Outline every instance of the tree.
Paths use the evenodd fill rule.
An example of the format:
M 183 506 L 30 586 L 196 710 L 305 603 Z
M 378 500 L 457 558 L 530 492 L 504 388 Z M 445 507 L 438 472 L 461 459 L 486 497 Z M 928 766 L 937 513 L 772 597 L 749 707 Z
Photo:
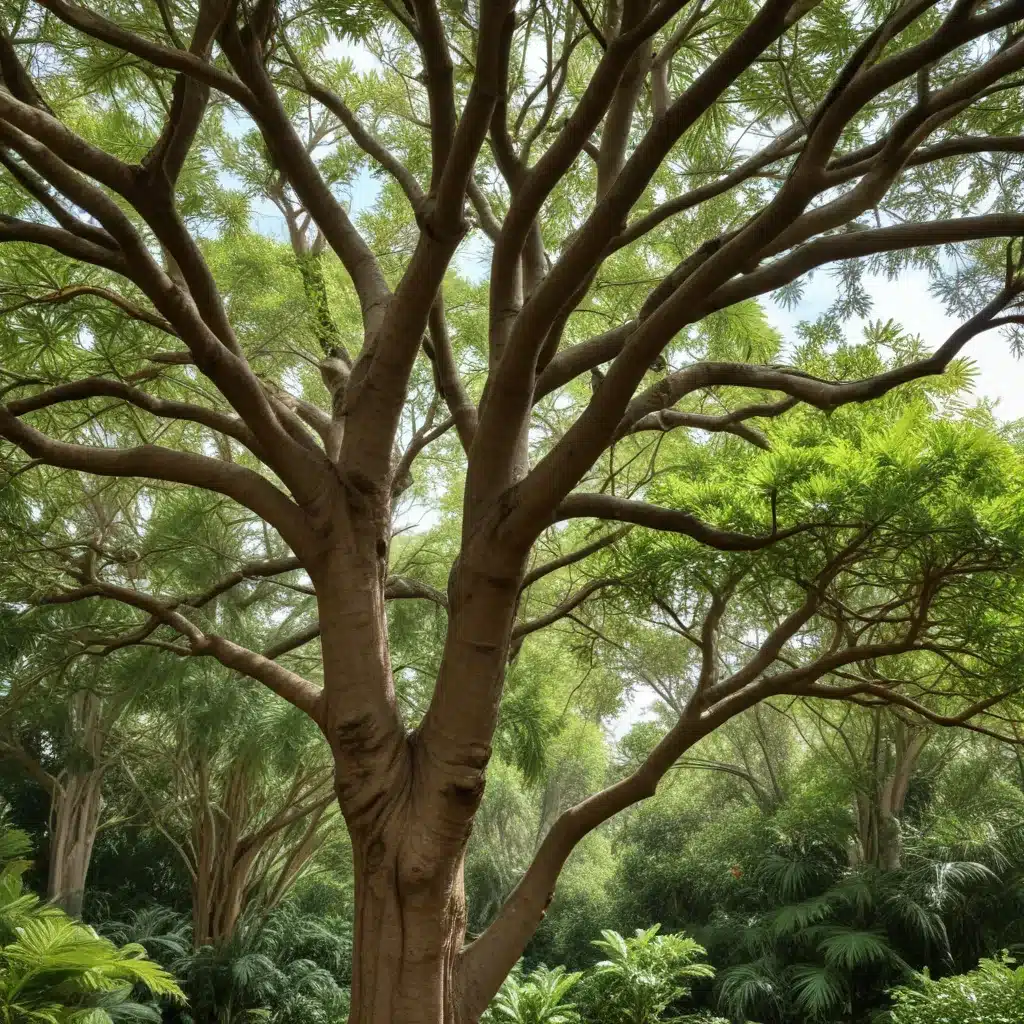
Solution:
M 780 692 L 892 703 L 939 724 L 958 724 L 988 713 L 1016 684 L 985 688 L 948 647 L 950 688 L 936 701 L 885 668 L 885 657 L 933 648 L 932 587 L 954 592 L 964 571 L 948 560 L 909 583 L 903 615 L 869 648 L 845 641 L 791 671 L 761 672 L 779 637 L 730 675 L 714 679 L 710 660 L 676 722 L 635 772 L 558 816 L 522 880 L 487 930 L 464 949 L 463 861 L 499 715 L 508 662 L 528 636 L 616 586 L 598 577 L 529 619 L 529 588 L 558 572 L 568 586 L 583 560 L 622 539 L 621 527 L 584 532 L 577 520 L 638 526 L 690 538 L 708 553 L 832 547 L 804 593 L 783 626 L 788 638 L 820 623 L 821 595 L 850 556 L 871 546 L 877 523 L 832 520 L 827 502 L 794 500 L 791 479 L 743 490 L 752 501 L 711 521 L 649 488 L 690 429 L 763 449 L 773 443 L 760 422 L 867 401 L 946 369 L 982 331 L 1019 326 L 1024 279 L 1015 237 L 1024 234 L 1013 155 L 1023 149 L 1016 87 L 1024 56 L 1021 0 L 851 5 L 834 0 L 611 0 L 595 13 L 586 3 L 321 2 L 305 8 L 285 0 L 81 4 L 70 0 L 9 0 L 0 44 L 5 306 L 3 405 L 0 414 L 8 487 L 29 498 L 17 535 L 43 535 L 44 543 L 16 545 L 9 563 L 22 584 L 15 601 L 120 602 L 94 655 L 141 643 L 178 658 L 211 658 L 264 684 L 318 723 L 335 758 L 338 800 L 353 840 L 356 898 L 353 1022 L 474 1021 L 523 952 L 574 846 L 604 820 L 649 795 L 679 756 L 738 712 Z M 935 351 L 900 343 L 892 365 L 842 357 L 822 369 L 821 349 L 847 314 L 864 310 L 863 269 L 927 268 L 965 320 Z M 430 492 L 432 471 L 463 492 L 446 591 L 391 571 L 397 512 Z M 388 599 L 425 599 L 447 612 L 443 651 L 422 717 L 403 714 L 388 644 Z M 775 290 L 794 300 L 807 273 L 838 267 L 838 302 L 808 349 L 786 364 L 754 301 Z M 278 578 L 316 600 L 316 620 L 264 646 L 249 646 L 224 594 Z M 73 503 L 80 473 L 111 478 L 120 516 L 149 542 L 144 552 L 64 531 L 49 499 Z M 294 239 L 285 252 L 246 228 L 245 200 L 217 178 L 224 163 L 261 174 Z M 475 288 L 450 269 L 470 232 L 492 249 L 484 318 L 465 313 Z M 366 166 L 388 177 L 372 210 L 356 218 L 337 195 Z M 330 49 L 339 34 L 354 36 L 379 67 L 360 80 Z M 192 557 L 171 569 L 156 542 L 174 509 Z M 702 631 L 712 638 L 722 596 L 710 594 Z M 354 295 L 359 317 L 337 314 Z M 999 530 L 981 517 L 978 539 Z
M 332 816 L 331 764 L 308 718 L 264 690 L 209 676 L 216 666 L 204 665 L 182 686 L 173 688 L 162 714 L 152 714 L 147 722 L 152 739 L 141 739 L 125 756 L 148 818 L 172 842 L 188 872 L 192 890 L 192 937 L 195 947 L 229 941 L 249 905 L 259 906 L 264 912 L 278 905 L 326 842 Z
M 72 916 L 81 916 L 86 879 L 103 808 L 102 783 L 106 767 L 103 748 L 106 739 L 100 700 L 95 693 L 80 689 L 61 710 L 65 711 L 66 739 L 70 748 L 66 763 L 48 772 L 40 759 L 32 755 L 17 735 L 3 741 L 0 750 L 5 758 L 20 766 L 28 777 L 45 791 L 50 803 L 47 896 L 59 904 Z
M 138 669 L 145 667 L 145 656 L 126 659 L 99 684 L 82 663 L 69 663 L 63 651 L 57 656 L 50 645 L 38 638 L 31 656 L 24 655 L 24 681 L 9 684 L 0 724 L 0 758 L 18 768 L 29 781 L 41 788 L 49 802 L 46 895 L 73 917 L 80 917 L 93 848 L 105 816 L 104 780 L 130 730 L 125 720 L 139 685 Z
M 846 763 L 847 775 L 852 781 L 856 839 L 849 850 L 852 865 L 867 864 L 886 870 L 900 869 L 902 853 L 902 818 L 911 784 L 929 742 L 935 739 L 935 730 L 917 722 L 907 721 L 878 707 L 866 718 L 853 716 L 845 721 L 833 721 L 825 709 L 815 709 L 819 734 L 828 753 L 840 763 Z M 953 751 L 946 749 L 939 753 L 935 766 L 939 769 Z

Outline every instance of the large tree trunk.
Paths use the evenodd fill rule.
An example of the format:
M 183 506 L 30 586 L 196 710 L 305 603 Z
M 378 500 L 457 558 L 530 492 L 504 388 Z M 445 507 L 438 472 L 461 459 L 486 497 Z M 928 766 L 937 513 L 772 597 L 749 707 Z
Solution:
M 494 675 L 504 670 L 522 564 L 505 574 L 492 557 L 487 573 L 460 565 L 449 582 L 449 634 L 432 710 L 416 729 L 408 731 L 398 714 L 388 649 L 384 601 L 390 512 L 386 509 L 351 519 L 353 528 L 346 544 L 332 551 L 320 571 L 312 573 L 318 596 L 325 685 L 321 725 L 335 755 L 337 797 L 352 840 L 355 887 L 355 924 L 350 1024 L 469 1024 L 458 966 L 466 929 L 463 869 L 466 846 L 483 790 L 497 706 Z M 464 700 L 465 687 L 477 687 L 495 695 L 492 705 L 480 710 Z M 453 716 L 436 706 L 448 700 L 457 706 Z
M 461 861 L 427 877 L 419 878 L 413 863 L 421 858 L 414 850 L 421 838 L 429 834 L 426 822 L 407 819 L 405 840 L 394 843 L 378 838 L 354 845 L 355 889 L 355 929 L 350 1024 L 463 1024 L 456 974 L 457 957 L 464 938 L 466 918 Z

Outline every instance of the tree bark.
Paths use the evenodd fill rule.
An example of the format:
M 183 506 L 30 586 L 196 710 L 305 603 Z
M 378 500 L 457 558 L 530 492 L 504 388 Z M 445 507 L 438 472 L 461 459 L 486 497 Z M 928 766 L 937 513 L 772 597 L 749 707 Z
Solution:
M 854 795 L 854 806 L 858 836 L 850 858 L 853 865 L 871 865 L 883 871 L 898 871 L 902 865 L 902 829 L 900 824 L 910 783 L 922 752 L 930 736 L 927 730 L 911 730 L 898 722 L 891 750 L 888 741 L 877 735 L 882 723 L 876 721 L 876 747 L 886 748 L 875 752 L 875 769 L 878 773 L 872 781 L 872 791 L 859 790 Z
M 102 804 L 101 788 L 104 771 L 100 766 L 84 773 L 71 775 L 60 783 L 54 792 L 51 808 L 51 834 L 47 893 L 49 899 L 73 917 L 81 917 L 86 882 L 93 849 L 99 826 Z
M 365 834 L 354 845 L 355 895 L 354 958 L 349 1024 L 460 1024 L 464 1021 L 456 968 L 465 933 L 466 919 L 462 857 L 453 863 L 435 864 L 433 870 L 425 872 L 424 846 L 431 824 L 422 814 L 398 813 L 381 834 Z
M 102 715 L 102 700 L 91 691 L 81 690 L 70 701 L 70 734 L 71 748 L 66 769 L 55 779 L 51 790 L 49 863 L 47 897 L 73 917 L 81 917 L 87 876 L 103 807 L 102 786 L 106 766 L 102 759 L 106 735 Z
M 489 753 L 463 747 L 421 729 L 406 731 L 398 713 L 387 643 L 387 621 L 384 605 L 389 509 L 379 507 L 348 511 L 345 542 L 333 549 L 313 574 L 320 615 L 325 685 L 321 724 L 335 755 L 337 799 L 352 838 L 355 908 L 350 1024 L 459 1024 L 470 1019 L 465 1015 L 458 968 L 467 921 L 463 876 L 464 855 L 473 817 L 483 791 L 483 776 Z M 460 677 L 491 685 L 469 664 L 459 661 Z

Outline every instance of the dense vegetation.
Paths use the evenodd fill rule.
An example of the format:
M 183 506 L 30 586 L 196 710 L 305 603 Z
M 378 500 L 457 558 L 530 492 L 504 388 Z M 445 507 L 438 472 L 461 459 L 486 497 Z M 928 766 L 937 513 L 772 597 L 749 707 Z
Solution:
M 678 767 L 653 802 L 597 832 L 574 857 L 536 938 L 488 1011 L 488 1021 L 510 1024 L 647 1024 L 672 1018 L 793 1024 L 804 1021 L 869 1021 L 892 1006 L 892 1024 L 932 1022 L 939 1006 L 953 1024 L 1024 1020 L 1024 971 L 999 964 L 1001 954 L 1024 955 L 1024 766 L 1018 749 L 995 740 L 937 726 L 911 725 L 892 709 L 837 710 L 831 704 L 769 704 L 737 720 Z M 85 920 L 119 948 L 141 948 L 175 975 L 189 1003 L 123 992 L 98 1002 L 119 1022 L 158 1004 L 166 1021 L 235 1022 L 258 1010 L 283 1024 L 344 1021 L 351 975 L 352 881 L 344 832 L 335 816 L 322 823 L 312 808 L 283 851 L 289 857 L 312 835 L 312 853 L 282 885 L 280 866 L 254 875 L 241 912 L 215 941 L 195 939 L 210 891 L 226 883 L 218 861 L 192 858 L 199 809 L 193 789 L 179 799 L 190 815 L 139 800 L 174 762 L 190 758 L 196 733 L 185 729 L 164 736 L 151 706 L 119 718 L 124 738 L 103 777 L 103 809 L 83 904 Z M 474 929 L 483 928 L 543 834 L 544 818 L 603 781 L 620 777 L 659 733 L 660 702 L 614 743 L 597 724 L 616 720 L 621 693 L 587 681 L 591 652 L 577 650 L 578 634 L 561 654 L 562 675 L 549 674 L 557 644 L 534 664 L 524 650 L 517 717 L 508 721 L 468 859 L 467 884 Z M 37 856 L 9 829 L 5 834 L 5 927 L 14 939 L 22 873 L 45 888 L 54 830 L 38 780 L 11 763 L 3 785 L 10 818 L 31 829 Z M 221 835 L 259 834 L 296 781 L 283 771 L 253 783 L 241 813 L 218 793 L 203 807 Z M 253 711 L 251 689 L 227 680 L 216 734 L 237 764 L 231 729 L 254 730 L 268 746 L 288 736 L 274 703 Z M 18 739 L 54 778 L 89 769 L 70 732 L 23 720 Z M 209 708 L 186 703 L 178 680 L 165 680 L 175 699 L 195 713 L 197 730 Z M 217 780 L 223 765 L 212 750 L 206 771 Z M 170 748 L 158 759 L 148 737 L 156 734 Z M 894 782 L 903 776 L 906 782 L 892 806 Z M 894 834 L 879 844 L 882 818 Z
M 872 1020 L 891 1010 L 893 1024 L 930 1020 L 940 1004 L 951 1022 L 1024 1020 L 1023 980 L 1011 957 L 1024 954 L 1024 749 L 974 720 L 974 730 L 929 721 L 910 709 L 790 697 L 762 702 L 719 729 L 680 760 L 651 801 L 600 827 L 573 855 L 539 931 L 487 1012 L 490 1022 L 646 1024 L 678 1017 L 781 1024 Z M 3 792 L 10 823 L 29 829 L 38 854 L 16 870 L 122 948 L 143 948 L 178 979 L 189 1003 L 163 1000 L 166 1021 L 234 1022 L 258 1011 L 287 1024 L 345 1019 L 352 966 L 353 877 L 347 832 L 330 803 L 330 766 L 307 719 L 263 690 L 192 660 L 169 673 L 158 652 L 127 650 L 92 660 L 67 657 L 87 628 L 75 605 L 46 605 L 12 618 L 7 641 Z M 589 793 L 628 775 L 659 740 L 700 667 L 686 619 L 725 578 L 743 599 L 719 633 L 723 657 L 743 663 L 795 574 L 785 550 L 706 557 L 691 542 L 665 542 L 636 531 L 588 565 L 592 578 L 616 581 L 560 626 L 527 639 L 517 657 L 465 869 L 471 934 L 484 930 L 527 866 L 553 820 Z M 1019 672 L 1019 490 L 1024 452 L 1016 426 L 1002 426 L 951 377 L 926 389 L 906 389 L 875 405 L 772 431 L 772 451 L 753 455 L 734 441 L 701 441 L 679 455 L 700 468 L 710 502 L 742 501 L 741 480 L 787 465 L 793 493 L 825 489 L 841 515 L 881 501 L 887 514 L 874 543 L 837 581 L 836 600 L 900 604 L 924 567 L 961 566 L 942 618 L 944 644 L 969 644 L 979 672 Z M 393 647 L 409 660 L 399 697 L 416 707 L 437 648 L 437 614 L 410 602 L 391 621 Z M 83 893 L 60 889 L 64 815 L 91 852 Z M 427 566 L 448 540 L 447 521 L 409 536 L 409 558 Z M 942 676 L 916 653 L 899 670 Z M 871 336 L 842 358 L 877 359 Z M 692 488 L 693 473 L 679 471 L 658 486 Z M 1012 740 L 1019 712 L 1009 698 L 1001 703 Z M 79 806 L 97 806 L 89 833 Z
M 1020 347 L 1024 320 L 1024 0 L 0 0 L 0 1024 L 478 1024 L 652 1024 L 656 1021 L 897 1024 L 1024 1021 L 1024 681 L 1024 431 L 972 391 L 974 339 Z M 958 324 L 944 340 L 871 317 L 872 276 L 913 274 Z M 788 334 L 777 329 L 779 306 L 799 311 Z

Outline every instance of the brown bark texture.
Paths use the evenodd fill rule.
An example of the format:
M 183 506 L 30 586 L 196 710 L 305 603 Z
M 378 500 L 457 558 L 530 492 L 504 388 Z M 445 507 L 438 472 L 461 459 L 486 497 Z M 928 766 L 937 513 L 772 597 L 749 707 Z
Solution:
M 101 819 L 103 768 L 89 772 L 71 775 L 60 782 L 52 800 L 47 897 L 73 917 L 81 916 L 89 866 Z

